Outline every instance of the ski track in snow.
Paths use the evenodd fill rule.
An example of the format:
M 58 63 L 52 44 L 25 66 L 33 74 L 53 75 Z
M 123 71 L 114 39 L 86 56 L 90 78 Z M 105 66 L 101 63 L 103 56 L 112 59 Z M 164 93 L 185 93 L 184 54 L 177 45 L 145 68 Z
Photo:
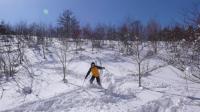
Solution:
M 81 54 L 70 54 L 73 59 L 69 65 L 67 79 L 69 82 L 65 84 L 62 81 L 62 70 L 60 65 L 54 54 L 47 56 L 47 60 L 43 60 L 41 56 L 37 55 L 37 51 L 33 52 L 29 49 L 29 56 L 33 61 L 33 67 L 37 76 L 36 79 L 41 79 L 34 82 L 34 92 L 38 94 L 39 99 L 34 96 L 26 96 L 26 100 L 24 102 L 22 97 L 18 97 L 19 94 L 15 95 L 16 91 L 10 90 L 6 93 L 12 95 L 5 95 L 0 101 L 0 105 L 2 112 L 37 112 L 35 111 L 50 112 L 200 112 L 200 85 L 189 81 L 189 94 L 185 89 L 185 80 L 180 77 L 185 74 L 172 66 L 168 65 L 153 71 L 149 75 L 142 78 L 143 89 L 138 87 L 137 77 L 134 76 L 137 69 L 136 63 L 128 56 L 122 56 L 119 54 L 115 54 L 114 51 L 108 50 L 103 50 L 98 53 L 94 53 L 89 49 Z M 88 78 L 83 86 L 82 85 L 84 77 L 90 66 L 90 62 L 97 61 L 97 59 L 102 61 L 102 66 L 106 66 L 106 70 L 102 71 L 102 83 L 106 90 L 96 87 L 90 87 L 88 82 L 89 78 Z M 153 59 L 154 63 L 150 63 L 152 67 L 158 64 L 162 65 L 164 62 L 160 61 L 157 59 Z

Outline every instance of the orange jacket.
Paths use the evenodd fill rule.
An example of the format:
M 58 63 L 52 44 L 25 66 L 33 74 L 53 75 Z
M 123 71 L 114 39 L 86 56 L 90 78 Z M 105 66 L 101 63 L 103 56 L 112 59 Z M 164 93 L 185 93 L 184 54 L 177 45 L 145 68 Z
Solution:
M 87 78 L 87 77 L 90 73 L 91 72 L 92 72 L 92 76 L 97 77 L 99 77 L 100 74 L 98 69 L 104 69 L 104 67 L 96 66 L 96 64 L 93 68 L 92 66 L 87 73 L 85 78 Z

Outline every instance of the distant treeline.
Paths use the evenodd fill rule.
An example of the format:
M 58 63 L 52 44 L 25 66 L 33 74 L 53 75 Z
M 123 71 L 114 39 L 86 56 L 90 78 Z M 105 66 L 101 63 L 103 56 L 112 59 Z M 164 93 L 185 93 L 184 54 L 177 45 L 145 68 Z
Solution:
M 78 38 L 85 39 L 108 40 L 116 40 L 125 41 L 138 39 L 138 38 L 145 41 L 176 41 L 182 40 L 193 41 L 197 39 L 200 34 L 200 12 L 199 7 L 197 4 L 193 9 L 183 16 L 183 22 L 178 24 L 177 23 L 173 25 L 169 26 L 161 27 L 160 23 L 154 19 L 149 20 L 149 22 L 145 25 L 139 20 L 128 20 L 122 24 L 116 27 L 115 25 L 98 24 L 93 28 L 88 24 L 84 26 L 80 27 L 80 23 L 79 22 L 74 15 L 71 10 L 65 10 L 59 17 L 57 21 L 57 25 L 56 26 L 48 25 L 40 23 L 40 24 L 36 23 L 28 24 L 25 22 L 20 22 L 17 24 L 13 26 L 10 25 L 5 23 L 6 22 L 1 21 L 0 26 L 0 34 L 3 35 L 22 35 L 27 36 L 50 37 L 55 37 Z

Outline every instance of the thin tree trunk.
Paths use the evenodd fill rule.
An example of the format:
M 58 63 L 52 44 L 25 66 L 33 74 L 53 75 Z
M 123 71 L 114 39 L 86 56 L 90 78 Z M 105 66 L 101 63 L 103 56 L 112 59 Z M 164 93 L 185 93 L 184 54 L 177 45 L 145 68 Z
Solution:
M 141 64 L 139 62 L 139 87 L 141 87 Z

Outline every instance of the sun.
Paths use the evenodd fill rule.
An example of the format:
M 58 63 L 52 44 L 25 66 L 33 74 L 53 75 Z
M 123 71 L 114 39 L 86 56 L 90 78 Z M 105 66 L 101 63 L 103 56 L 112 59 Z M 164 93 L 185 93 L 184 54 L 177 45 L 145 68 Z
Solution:
M 49 13 L 48 9 L 43 9 L 43 13 L 44 15 L 48 15 Z

